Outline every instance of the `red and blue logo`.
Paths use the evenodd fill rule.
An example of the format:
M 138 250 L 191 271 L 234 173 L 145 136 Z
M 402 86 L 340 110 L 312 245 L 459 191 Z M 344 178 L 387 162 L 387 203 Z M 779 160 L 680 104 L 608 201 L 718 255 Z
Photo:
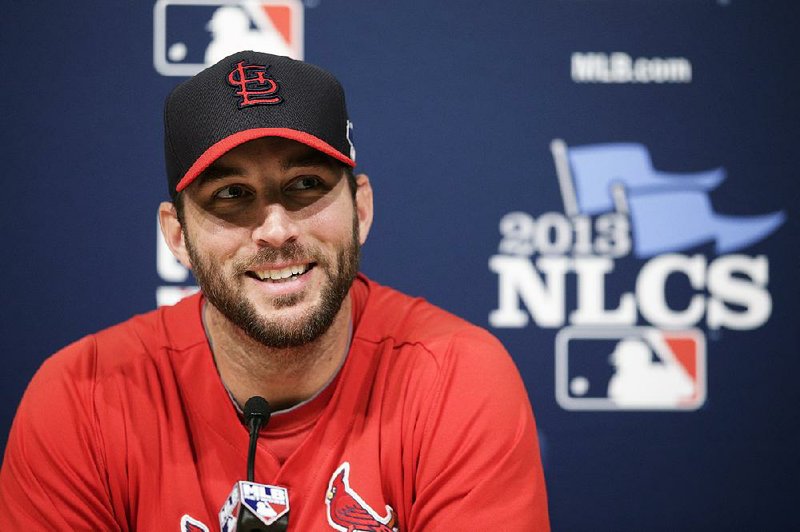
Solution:
M 651 327 L 631 327 L 591 329 L 576 327 L 567 327 L 560 330 L 556 338 L 556 398 L 560 406 L 569 410 L 695 410 L 704 404 L 706 393 L 706 358 L 704 337 L 699 330 L 664 331 Z
M 301 0 L 158 0 L 154 8 L 154 66 L 159 73 L 166 76 L 192 76 L 205 68 L 234 53 L 244 50 L 269 53 L 302 60 L 304 51 L 303 19 L 304 9 Z

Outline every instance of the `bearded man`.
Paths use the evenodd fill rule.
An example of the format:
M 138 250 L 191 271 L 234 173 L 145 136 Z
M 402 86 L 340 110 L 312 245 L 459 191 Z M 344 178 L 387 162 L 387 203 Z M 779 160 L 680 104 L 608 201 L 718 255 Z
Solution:
M 372 189 L 367 175 L 354 173 L 355 155 L 342 87 L 331 74 L 310 64 L 268 54 L 240 51 L 179 85 L 167 98 L 164 116 L 167 178 L 171 200 L 158 207 L 162 232 L 175 257 L 193 272 L 202 292 L 82 339 L 47 359 L 26 391 L 11 432 L 0 478 L 0 523 L 3 529 L 89 530 L 231 530 L 246 503 L 259 521 L 252 530 L 549 530 L 547 503 L 534 420 L 522 381 L 506 350 L 487 332 L 432 305 L 376 283 L 358 272 L 359 250 L 367 239 L 373 215 Z M 243 410 L 253 396 L 267 399 L 272 414 L 265 428 L 250 430 L 254 445 L 248 450 L 248 427 Z M 249 480 L 239 484 L 247 455 L 255 462 Z

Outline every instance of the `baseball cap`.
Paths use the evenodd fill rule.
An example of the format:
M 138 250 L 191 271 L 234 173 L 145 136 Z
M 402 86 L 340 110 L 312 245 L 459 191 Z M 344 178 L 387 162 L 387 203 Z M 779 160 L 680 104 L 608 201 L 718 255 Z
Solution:
M 243 143 L 260 137 L 277 136 L 301 142 L 351 167 L 355 167 L 355 150 L 351 141 L 352 124 L 348 119 L 343 88 L 332 74 L 316 66 L 287 57 L 252 51 L 242 51 L 227 57 L 180 84 L 167 96 L 164 113 L 165 135 L 165 157 L 169 191 L 172 198 L 194 181 L 201 172 L 226 152 Z

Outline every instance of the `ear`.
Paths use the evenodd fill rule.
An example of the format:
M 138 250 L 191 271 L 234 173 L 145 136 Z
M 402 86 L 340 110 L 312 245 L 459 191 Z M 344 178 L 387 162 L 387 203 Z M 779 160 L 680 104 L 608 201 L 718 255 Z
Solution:
M 159 206 L 158 214 L 160 227 L 165 241 L 173 255 L 187 268 L 191 270 L 191 262 L 187 251 L 183 232 L 181 224 L 178 219 L 176 210 L 174 204 L 170 202 L 162 202 Z
M 367 174 L 358 174 L 356 177 L 356 186 L 357 184 L 355 203 L 358 218 L 359 230 L 359 240 L 361 245 L 365 244 L 373 219 L 373 195 L 371 185 Z

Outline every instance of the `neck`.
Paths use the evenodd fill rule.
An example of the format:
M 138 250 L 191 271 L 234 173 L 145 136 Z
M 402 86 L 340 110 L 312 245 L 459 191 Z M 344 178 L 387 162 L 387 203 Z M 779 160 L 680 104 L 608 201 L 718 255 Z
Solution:
M 331 327 L 315 341 L 302 346 L 282 349 L 268 347 L 253 339 L 221 313 L 207 301 L 204 306 L 204 321 L 217 369 L 223 382 L 239 405 L 244 405 L 248 398 L 257 395 L 264 397 L 275 410 L 288 408 L 310 398 L 329 382 L 345 358 L 350 332 L 351 300 L 349 294 L 344 301 Z

